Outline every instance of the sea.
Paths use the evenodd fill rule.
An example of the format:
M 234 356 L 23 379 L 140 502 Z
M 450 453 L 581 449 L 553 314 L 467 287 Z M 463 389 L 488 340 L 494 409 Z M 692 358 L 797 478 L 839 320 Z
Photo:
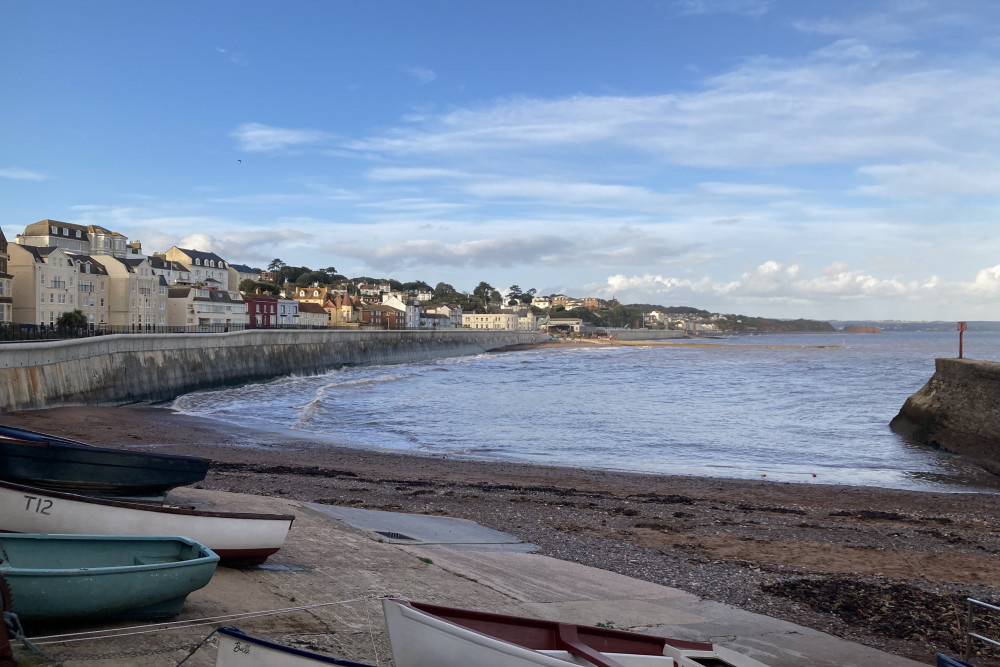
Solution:
M 907 399 L 932 377 L 936 357 L 958 357 L 958 333 L 896 332 L 877 334 L 769 334 L 698 340 L 667 346 L 604 346 L 500 352 L 395 365 L 346 367 L 319 375 L 281 377 L 268 382 L 193 393 L 176 398 L 171 407 L 182 413 L 269 430 L 290 429 L 334 445 L 410 452 L 441 457 L 509 461 L 627 471 L 954 492 L 1000 491 L 1000 480 L 956 455 L 909 442 L 891 431 L 888 425 Z M 964 357 L 1000 361 L 1000 333 L 965 332 Z

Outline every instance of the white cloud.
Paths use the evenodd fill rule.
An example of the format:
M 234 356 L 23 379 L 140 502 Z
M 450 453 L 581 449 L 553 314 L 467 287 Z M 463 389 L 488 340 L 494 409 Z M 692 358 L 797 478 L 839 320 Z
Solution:
M 768 184 L 724 183 L 722 182 L 705 182 L 698 185 L 699 190 L 710 194 L 726 196 L 777 197 L 788 197 L 800 194 L 801 190 L 785 186 Z
M 755 59 L 705 82 L 704 90 L 686 93 L 627 97 L 579 95 L 562 99 L 508 98 L 487 105 L 428 116 L 421 123 L 346 144 L 347 149 L 396 154 L 479 155 L 486 151 L 516 159 L 521 152 L 558 149 L 593 150 L 625 160 L 629 152 L 614 154 L 612 149 L 643 153 L 672 164 L 730 168 L 835 163 L 878 160 L 951 160 L 995 140 L 996 119 L 1000 112 L 1000 91 L 993 84 L 1000 74 L 1000 68 L 979 62 L 955 63 L 954 67 L 930 69 L 911 53 L 878 50 L 850 40 L 798 60 Z
M 258 123 L 248 123 L 240 126 L 233 131 L 230 136 L 236 140 L 239 149 L 250 152 L 268 152 L 279 151 L 292 147 L 320 143 L 329 138 L 326 133 L 314 130 L 289 129 L 273 127 Z
M 419 84 L 424 85 L 433 81 L 437 78 L 437 74 L 432 70 L 423 66 L 414 66 L 407 69 L 407 73 L 411 75 Z
M 378 168 L 369 170 L 365 175 L 371 180 L 388 182 L 399 181 L 435 180 L 440 179 L 463 178 L 468 177 L 467 173 L 457 170 L 434 168 L 388 168 Z
M 216 52 L 223 56 L 232 64 L 242 66 L 247 66 L 250 62 L 249 58 L 243 52 L 233 52 L 221 47 L 216 47 Z
M 982 297 L 994 298 L 1000 295 L 1000 264 L 992 267 L 980 270 L 973 281 L 966 285 L 966 289 L 973 294 Z
M 923 283 L 903 283 L 893 278 L 879 278 L 862 271 L 851 270 L 845 263 L 835 263 L 822 269 L 817 277 L 806 279 L 801 278 L 802 266 L 796 262 L 787 266 L 775 261 L 768 261 L 745 273 L 736 281 L 714 282 L 707 278 L 696 281 L 653 274 L 627 276 L 622 273 L 608 277 L 604 293 L 644 293 L 650 298 L 662 298 L 676 291 L 707 294 L 717 297 L 755 301 L 780 301 L 802 303 L 818 303 L 832 298 L 836 300 L 850 300 L 869 297 L 896 297 L 905 296 L 937 287 L 936 280 Z
M 47 177 L 41 173 L 26 169 L 14 167 L 9 168 L 0 168 L 0 178 L 6 178 L 16 180 L 41 181 L 47 180 Z
M 512 179 L 476 183 L 466 186 L 465 191 L 477 197 L 492 198 L 517 198 L 542 200 L 548 203 L 558 203 L 577 206 L 619 206 L 634 207 L 648 206 L 655 200 L 660 203 L 665 203 L 667 196 L 655 193 L 643 187 L 589 183 L 556 182 L 540 180 Z
M 881 182 L 876 185 L 861 186 L 855 191 L 860 194 L 897 198 L 925 197 L 939 195 L 995 195 L 1000 181 L 1000 168 L 992 164 L 981 164 L 977 167 L 933 161 L 872 165 L 859 168 L 858 172 Z
M 770 11 L 774 5 L 773 0 L 677 0 L 675 5 L 681 15 L 699 15 L 725 13 L 730 13 L 758 17 Z

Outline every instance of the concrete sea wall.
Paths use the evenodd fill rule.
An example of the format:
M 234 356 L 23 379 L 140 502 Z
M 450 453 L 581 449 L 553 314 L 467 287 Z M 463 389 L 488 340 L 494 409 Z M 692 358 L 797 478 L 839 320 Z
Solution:
M 900 411 L 890 424 L 893 430 L 918 442 L 936 447 L 975 459 L 993 474 L 1000 474 L 1000 362 L 947 358 L 936 359 L 936 371 L 924 387 L 907 399 Z
M 387 364 L 480 353 L 510 345 L 539 342 L 548 338 L 539 334 L 510 331 L 454 330 L 414 331 L 254 330 L 219 334 L 168 334 L 112 335 L 82 339 L 37 343 L 0 344 L 0 412 L 72 405 L 121 405 L 135 402 L 168 400 L 184 393 L 208 387 L 262 380 L 288 374 L 316 374 L 345 365 Z

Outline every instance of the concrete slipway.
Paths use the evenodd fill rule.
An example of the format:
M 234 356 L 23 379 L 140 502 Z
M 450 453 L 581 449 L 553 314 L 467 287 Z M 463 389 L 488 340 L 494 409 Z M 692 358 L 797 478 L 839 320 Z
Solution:
M 115 637 L 54 643 L 44 635 L 80 631 L 63 629 L 28 630 L 31 637 L 63 665 L 175 665 L 218 625 L 230 625 L 280 642 L 357 661 L 386 666 L 393 664 L 377 596 L 390 595 L 447 605 L 588 624 L 611 622 L 618 628 L 693 640 L 708 640 L 746 654 L 773 667 L 906 667 L 920 664 L 800 626 L 701 599 L 686 592 L 531 553 L 532 546 L 464 520 L 354 509 L 195 489 L 173 491 L 172 501 L 225 510 L 290 513 L 297 517 L 284 547 L 262 567 L 243 570 L 220 568 L 208 586 L 190 595 L 178 621 L 200 622 L 192 626 L 171 625 L 149 633 L 134 634 L 147 628 L 104 625 Z M 197 651 L 184 665 L 214 665 L 215 647 L 211 641 Z M 17 648 L 19 658 L 28 654 Z

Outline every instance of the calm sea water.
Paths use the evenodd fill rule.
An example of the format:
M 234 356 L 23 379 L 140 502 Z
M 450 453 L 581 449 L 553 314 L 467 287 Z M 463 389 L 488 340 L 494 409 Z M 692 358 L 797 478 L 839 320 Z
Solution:
M 318 376 L 280 378 L 267 383 L 189 394 L 175 400 L 172 407 L 184 413 L 270 429 L 289 428 L 326 437 L 336 444 L 412 451 L 435 455 L 509 460 L 624 470 L 746 478 L 947 491 L 998 490 L 998 480 L 958 457 L 909 443 L 891 432 L 888 425 L 906 399 L 932 377 L 935 357 L 957 357 L 958 334 L 926 333 L 889 333 L 878 335 L 765 335 L 712 340 L 713 346 L 625 347 L 540 350 L 490 354 L 399 365 L 344 368 Z M 966 333 L 965 357 L 1000 361 L 1000 333 Z

